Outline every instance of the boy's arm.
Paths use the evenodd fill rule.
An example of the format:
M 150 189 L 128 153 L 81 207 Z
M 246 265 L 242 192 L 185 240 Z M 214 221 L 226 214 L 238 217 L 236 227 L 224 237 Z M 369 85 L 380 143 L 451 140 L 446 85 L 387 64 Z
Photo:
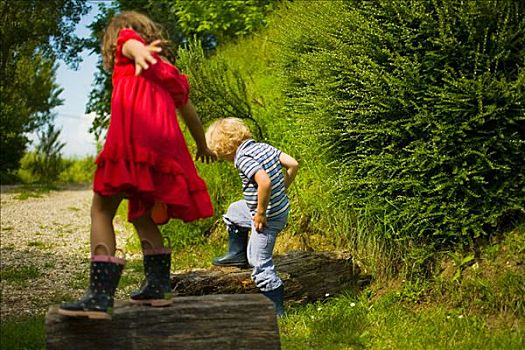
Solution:
M 183 106 L 177 107 L 180 114 L 188 128 L 192 136 L 196 143 L 197 147 L 197 152 L 196 159 L 208 163 L 217 160 L 217 156 L 209 149 L 207 145 L 203 128 L 202 124 L 194 107 L 190 100 Z
M 297 173 L 299 166 L 298 162 L 292 157 L 287 154 L 283 152 L 281 152 L 281 154 L 279 158 L 279 160 L 281 164 L 286 170 L 285 177 L 284 175 L 285 188 L 288 188 L 293 181 Z
M 254 217 L 254 221 L 255 227 L 257 231 L 261 231 L 265 227 L 267 223 L 266 212 L 269 202 L 271 193 L 271 181 L 269 176 L 266 171 L 261 169 L 256 172 L 254 176 L 254 179 L 258 186 L 257 193 L 258 194 L 257 201 L 258 199 L 256 212 Z

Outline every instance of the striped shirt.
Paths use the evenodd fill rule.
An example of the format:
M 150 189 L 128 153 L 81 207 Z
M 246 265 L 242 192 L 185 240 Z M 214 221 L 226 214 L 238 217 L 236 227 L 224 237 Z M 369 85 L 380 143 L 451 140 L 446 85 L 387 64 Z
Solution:
M 266 171 L 271 181 L 271 193 L 266 215 L 269 218 L 278 217 L 287 211 L 289 207 L 289 201 L 285 191 L 284 177 L 279 159 L 281 151 L 270 145 L 263 143 L 257 143 L 252 139 L 248 139 L 241 144 L 238 148 L 234 160 L 234 164 L 239 172 L 242 182 L 244 198 L 252 214 L 255 215 L 258 200 L 257 189 L 257 184 L 254 179 L 254 175 L 260 170 Z

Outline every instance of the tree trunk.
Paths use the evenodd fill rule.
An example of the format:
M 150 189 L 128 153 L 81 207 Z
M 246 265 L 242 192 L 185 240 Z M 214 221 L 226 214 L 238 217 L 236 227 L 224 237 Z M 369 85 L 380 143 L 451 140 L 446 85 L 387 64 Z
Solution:
M 160 308 L 133 305 L 129 303 L 118 303 L 115 307 L 112 320 L 92 320 L 85 318 L 73 318 L 61 316 L 57 312 L 57 306 L 52 306 L 46 316 L 46 333 L 47 349 L 106 350 L 150 350 L 168 349 L 195 350 L 228 349 L 235 350 L 261 350 L 280 349 L 280 342 L 274 306 L 268 299 L 261 295 L 214 295 L 197 297 L 177 297 L 171 306 Z
M 284 255 L 275 257 L 274 260 L 278 273 L 285 285 L 285 300 L 300 302 L 312 301 L 338 294 L 343 290 L 357 290 L 370 281 L 370 276 L 361 276 L 359 267 L 355 265 L 349 255 L 321 252 L 294 251 Z M 251 269 L 242 269 L 231 267 L 214 267 L 210 269 L 193 269 L 189 271 L 178 271 L 172 274 L 172 283 L 174 294 L 183 296 L 196 295 L 258 293 L 257 289 L 250 277 Z

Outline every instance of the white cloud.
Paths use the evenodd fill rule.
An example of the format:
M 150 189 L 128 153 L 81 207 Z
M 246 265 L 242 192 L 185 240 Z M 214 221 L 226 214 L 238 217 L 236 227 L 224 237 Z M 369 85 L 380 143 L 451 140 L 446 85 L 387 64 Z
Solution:
M 64 156 L 69 157 L 77 156 L 81 157 L 89 155 L 95 155 L 96 151 L 96 145 L 94 135 L 88 132 L 95 117 L 95 113 L 89 113 L 82 116 L 71 116 L 59 114 L 56 119 L 56 126 L 62 129 L 60 140 L 66 144 L 63 150 Z

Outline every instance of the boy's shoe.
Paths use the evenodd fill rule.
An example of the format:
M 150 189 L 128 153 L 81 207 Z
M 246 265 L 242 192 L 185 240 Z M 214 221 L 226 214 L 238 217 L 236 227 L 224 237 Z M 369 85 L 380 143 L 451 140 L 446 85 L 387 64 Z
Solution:
M 248 236 L 250 229 L 233 224 L 227 225 L 229 237 L 229 245 L 228 253 L 223 256 L 215 258 L 212 262 L 213 265 L 218 266 L 226 266 L 247 267 L 248 265 L 247 252 Z
M 90 284 L 84 295 L 79 301 L 60 305 L 58 312 L 61 315 L 73 317 L 86 317 L 94 319 L 111 319 L 114 301 L 114 296 L 124 265 L 124 260 L 113 256 L 93 256 L 91 260 L 90 277 Z
M 170 305 L 173 302 L 172 297 L 170 277 L 171 255 L 171 249 L 165 248 L 159 248 L 155 249 L 144 249 L 144 270 L 146 277 L 140 290 L 133 292 L 130 297 L 130 302 L 136 304 L 143 304 L 158 307 Z
M 271 300 L 274 304 L 276 309 L 276 313 L 279 318 L 283 316 L 284 314 L 284 285 L 282 285 L 276 289 L 270 291 L 262 292 L 263 296 L 264 295 Z

